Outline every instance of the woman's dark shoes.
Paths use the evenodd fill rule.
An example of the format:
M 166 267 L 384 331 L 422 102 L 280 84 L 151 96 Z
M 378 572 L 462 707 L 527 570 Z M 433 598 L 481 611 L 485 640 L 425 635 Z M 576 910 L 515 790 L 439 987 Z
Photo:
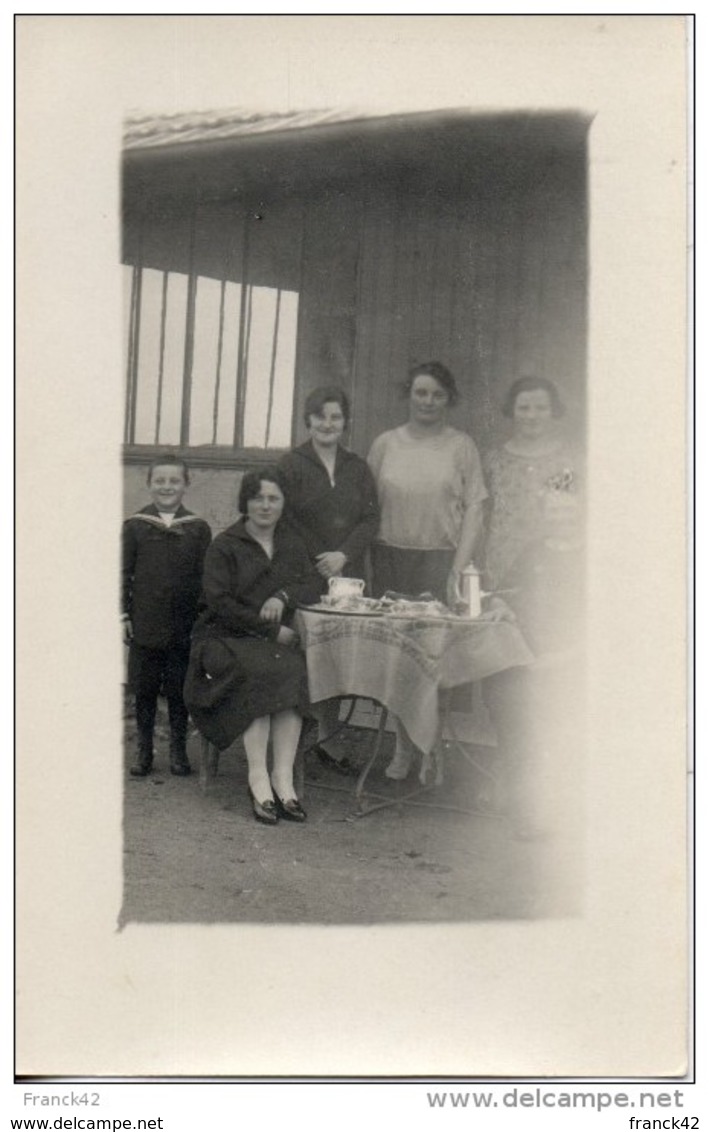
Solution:
M 356 777 L 359 773 L 357 769 L 346 756 L 339 760 L 334 757 L 323 747 L 317 744 L 311 748 L 322 764 L 342 775 L 352 777 Z
M 189 762 L 172 762 L 170 766 L 171 774 L 184 777 L 189 775 L 193 772 Z
M 254 816 L 256 820 L 264 824 L 271 825 L 277 824 L 279 819 L 278 811 L 275 803 L 272 799 L 268 799 L 263 802 L 258 802 L 252 792 L 249 791 L 251 799 Z
M 284 820 L 303 823 L 306 819 L 307 815 L 299 801 L 295 798 L 285 801 L 282 800 L 276 796 L 276 806 L 279 817 L 283 818 Z

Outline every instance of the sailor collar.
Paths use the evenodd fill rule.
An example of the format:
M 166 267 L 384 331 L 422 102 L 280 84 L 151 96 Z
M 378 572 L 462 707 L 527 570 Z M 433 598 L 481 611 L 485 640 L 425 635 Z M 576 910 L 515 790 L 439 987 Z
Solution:
M 175 516 L 170 524 L 165 523 L 154 504 L 149 505 L 129 518 L 147 522 L 147 523 L 162 531 L 172 531 L 176 528 L 180 528 L 195 521 L 199 521 L 199 517 L 189 512 L 182 505 L 175 511 Z

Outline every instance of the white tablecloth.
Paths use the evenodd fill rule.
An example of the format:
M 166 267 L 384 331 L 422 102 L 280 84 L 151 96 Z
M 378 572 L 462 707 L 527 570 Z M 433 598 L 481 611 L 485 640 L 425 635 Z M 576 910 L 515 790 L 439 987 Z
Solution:
M 364 617 L 334 614 L 302 609 L 296 613 L 296 625 L 306 657 L 311 702 L 347 695 L 371 698 L 382 704 L 402 721 L 413 742 L 425 753 L 431 752 L 439 733 L 439 690 L 475 682 L 506 669 L 531 663 L 533 657 L 517 626 L 511 622 L 461 621 L 431 621 L 384 617 Z

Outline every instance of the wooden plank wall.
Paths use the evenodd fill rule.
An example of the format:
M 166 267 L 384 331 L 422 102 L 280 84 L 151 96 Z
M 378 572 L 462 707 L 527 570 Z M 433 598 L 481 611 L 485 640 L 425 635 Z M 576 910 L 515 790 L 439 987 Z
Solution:
M 355 381 L 354 358 L 357 330 L 357 286 L 361 238 L 362 212 L 360 194 L 332 187 L 303 202 L 302 258 L 296 369 L 296 399 L 294 417 L 294 440 L 300 444 L 306 437 L 303 421 L 303 406 L 308 393 L 318 386 L 335 385 L 346 390 L 356 411 L 357 391 Z
M 458 198 L 448 193 L 418 194 L 413 186 L 384 194 L 371 192 L 365 198 L 359 266 L 354 381 L 357 392 L 357 412 L 353 430 L 353 447 L 364 452 L 378 432 L 403 421 L 407 413 L 398 388 L 411 365 L 437 358 L 454 372 L 463 398 L 452 419 L 484 447 L 497 441 L 504 426 L 498 408 L 508 384 L 520 375 L 536 373 L 556 381 L 568 406 L 570 431 L 580 433 L 583 426 L 586 337 L 586 224 L 585 175 L 583 163 L 558 160 L 496 193 L 494 185 Z
M 243 276 L 245 234 L 248 227 L 248 279 L 251 284 L 297 291 L 300 287 L 301 260 L 302 206 L 299 200 L 281 200 L 271 203 L 255 196 L 250 200 L 198 204 L 173 210 L 154 211 L 143 216 L 129 215 L 124 222 L 123 262 L 163 270 L 187 273 L 191 267 L 197 275 L 240 282 Z M 190 249 L 194 225 L 193 258 L 190 262 Z
M 309 389 L 332 382 L 348 390 L 354 406 L 351 446 L 364 455 L 376 434 L 403 421 L 407 413 L 398 388 L 411 364 L 438 358 L 453 370 L 464 398 L 451 421 L 472 434 L 482 448 L 497 442 L 504 426 L 498 407 L 511 380 L 535 372 L 556 381 L 568 406 L 570 433 L 582 435 L 585 395 L 587 270 L 586 229 L 587 224 L 585 148 L 514 156 L 501 174 L 478 169 L 467 181 L 463 163 L 444 187 L 435 168 L 425 181 L 400 169 L 385 178 L 365 177 L 357 184 L 323 186 L 301 197 L 269 198 L 201 206 L 196 215 L 193 270 L 201 274 L 239 280 L 243 246 L 243 217 L 249 213 L 251 281 L 300 291 L 294 442 L 303 440 L 302 405 Z M 141 253 L 137 223 L 126 218 L 123 261 L 183 272 L 189 267 L 190 215 L 152 216 L 143 223 Z

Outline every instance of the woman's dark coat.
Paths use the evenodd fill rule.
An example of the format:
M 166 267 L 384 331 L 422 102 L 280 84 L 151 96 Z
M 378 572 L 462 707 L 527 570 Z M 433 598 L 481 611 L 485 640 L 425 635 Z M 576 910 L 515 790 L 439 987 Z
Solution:
M 307 677 L 303 656 L 296 648 L 277 643 L 279 624 L 260 620 L 259 612 L 266 599 L 278 594 L 287 603 L 282 623 L 288 625 L 298 604 L 316 602 L 325 586 L 313 567 L 301 539 L 280 522 L 274 533 L 274 552 L 271 560 L 241 520 L 216 537 L 206 556 L 198 619 L 194 629 L 189 669 L 185 685 L 185 701 L 200 732 L 221 749 L 231 744 L 255 719 L 293 707 L 303 711 L 307 708 Z

